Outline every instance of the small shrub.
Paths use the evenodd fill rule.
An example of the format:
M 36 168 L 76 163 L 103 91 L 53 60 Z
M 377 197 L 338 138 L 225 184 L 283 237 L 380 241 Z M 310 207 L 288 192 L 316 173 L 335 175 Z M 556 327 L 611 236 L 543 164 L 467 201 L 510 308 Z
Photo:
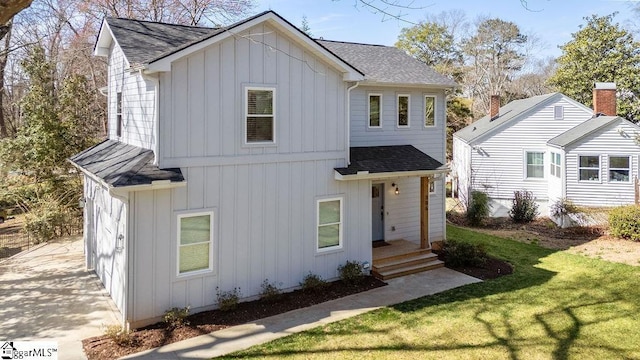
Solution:
M 487 253 L 481 245 L 476 245 L 468 243 L 450 240 L 446 240 L 443 244 L 442 252 L 445 263 L 453 267 L 462 267 L 469 266 L 478 267 L 484 265 L 487 259 Z
M 518 222 L 529 222 L 533 221 L 538 214 L 538 206 L 536 202 L 532 192 L 524 190 L 520 191 L 514 191 L 514 197 L 512 207 L 510 211 L 509 210 L 509 215 L 513 221 Z
M 321 289 L 327 286 L 327 282 L 318 275 L 309 272 L 303 279 L 300 285 L 303 291 L 316 291 Z
M 613 236 L 634 241 L 640 241 L 640 206 L 636 205 L 631 205 L 629 206 L 623 206 L 614 208 L 610 211 L 608 219 L 610 232 Z
M 221 311 L 230 311 L 236 309 L 241 295 L 240 288 L 235 288 L 229 291 L 220 291 L 219 288 L 216 288 L 217 294 L 217 298 L 218 306 Z
M 120 346 L 129 346 L 133 344 L 133 340 L 132 331 L 125 328 L 119 325 L 110 325 L 104 327 L 104 335 L 106 336 Z
M 570 200 L 565 198 L 561 198 L 563 199 L 559 199 L 552 204 L 550 210 L 551 215 L 555 217 L 560 217 L 565 215 L 574 214 L 581 212 L 581 209 Z
M 190 308 L 189 306 L 182 308 L 174 307 L 166 311 L 165 312 L 163 318 L 164 322 L 171 328 L 177 328 L 189 324 L 186 318 L 189 316 Z
M 470 225 L 475 226 L 481 225 L 481 224 L 489 215 L 490 211 L 489 196 L 485 192 L 479 191 L 472 191 L 470 200 L 468 206 L 467 205 L 466 217 L 470 224 Z
M 338 271 L 340 275 L 340 279 L 347 283 L 353 284 L 361 281 L 364 277 L 362 265 L 356 261 L 347 261 L 345 264 L 338 267 Z
M 261 289 L 260 297 L 262 300 L 269 301 L 273 301 L 278 299 L 282 294 L 281 290 L 278 287 L 275 283 L 270 283 L 266 278 L 261 285 L 262 291 Z

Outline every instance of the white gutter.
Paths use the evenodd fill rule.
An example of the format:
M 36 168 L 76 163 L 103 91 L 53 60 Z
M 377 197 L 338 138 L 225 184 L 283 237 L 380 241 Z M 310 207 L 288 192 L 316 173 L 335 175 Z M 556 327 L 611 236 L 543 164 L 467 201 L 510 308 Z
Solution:
M 347 166 L 351 165 L 350 164 L 350 96 L 351 90 L 352 90 L 359 86 L 360 82 L 356 82 L 355 84 L 347 89 L 347 105 L 346 109 L 347 131 L 346 148 L 347 156 L 346 155 L 347 162 Z
M 158 76 L 150 76 L 145 73 L 143 69 L 140 69 L 139 72 L 142 78 L 149 81 L 153 83 L 154 87 L 154 109 L 153 122 L 154 142 L 153 146 L 154 158 L 153 164 L 158 166 L 159 162 L 159 144 L 160 142 L 159 137 L 160 133 L 159 128 L 159 85 L 160 81 Z
M 445 174 L 451 171 L 448 167 L 444 166 L 434 170 L 399 171 L 395 172 L 369 173 L 368 171 L 360 171 L 356 174 L 344 175 L 340 174 L 338 171 L 334 170 L 334 176 L 335 180 L 342 181 L 354 180 L 383 179 L 387 179 L 403 177 L 427 176 Z

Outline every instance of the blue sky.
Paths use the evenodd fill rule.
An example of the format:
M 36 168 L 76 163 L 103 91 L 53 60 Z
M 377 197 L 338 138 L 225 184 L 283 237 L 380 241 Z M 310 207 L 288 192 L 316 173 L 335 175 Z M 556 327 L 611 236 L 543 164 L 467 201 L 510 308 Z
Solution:
M 578 31 L 578 26 L 585 23 L 583 17 L 593 14 L 606 15 L 618 11 L 617 22 L 624 23 L 633 17 L 629 5 L 638 4 L 638 0 L 527 0 L 529 11 L 517 0 L 414 0 L 413 7 L 424 7 L 418 10 L 401 10 L 406 14 L 405 19 L 414 22 L 422 21 L 428 13 L 436 14 L 446 10 L 459 9 L 464 11 L 468 19 L 472 20 L 481 15 L 496 17 L 516 23 L 524 33 L 533 33 L 540 39 L 543 46 L 537 57 L 558 56 L 562 52 L 556 47 L 571 40 L 571 33 Z M 313 36 L 327 39 L 388 45 L 394 44 L 402 28 L 412 25 L 372 13 L 356 0 L 257 0 L 256 12 L 272 9 L 297 26 L 301 25 L 303 14 L 307 17 Z M 398 0 L 404 4 L 409 4 L 409 0 Z M 383 5 L 377 0 L 376 4 Z

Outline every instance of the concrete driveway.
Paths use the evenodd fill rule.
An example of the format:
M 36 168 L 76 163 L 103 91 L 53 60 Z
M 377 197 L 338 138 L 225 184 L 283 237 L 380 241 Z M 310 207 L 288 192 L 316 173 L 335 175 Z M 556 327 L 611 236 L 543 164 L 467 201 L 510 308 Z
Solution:
M 50 243 L 29 252 L 20 254 L 0 263 L 0 340 L 51 340 L 58 341 L 59 359 L 86 359 L 82 350 L 81 339 L 102 334 L 102 325 L 117 324 L 120 314 L 95 275 L 84 268 L 83 247 L 82 237 L 74 237 Z

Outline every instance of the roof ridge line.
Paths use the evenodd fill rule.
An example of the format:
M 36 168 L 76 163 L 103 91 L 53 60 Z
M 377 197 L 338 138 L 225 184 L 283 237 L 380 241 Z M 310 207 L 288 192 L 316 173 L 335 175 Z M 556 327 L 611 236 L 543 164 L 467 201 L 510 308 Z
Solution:
M 314 40 L 319 41 L 323 41 L 336 43 L 340 43 L 358 45 L 370 46 L 383 47 L 395 48 L 395 46 L 391 46 L 379 44 L 371 44 L 367 43 L 355 42 L 336 40 L 331 40 L 319 38 L 312 39 Z
M 205 29 L 216 30 L 221 28 L 219 27 L 214 27 L 194 25 L 190 25 L 173 23 L 164 22 L 160 21 L 144 20 L 131 18 L 119 17 L 106 17 L 107 21 L 111 19 L 116 20 L 124 20 L 134 22 L 138 22 L 151 24 L 168 25 L 166 26 L 182 27 L 200 29 Z

